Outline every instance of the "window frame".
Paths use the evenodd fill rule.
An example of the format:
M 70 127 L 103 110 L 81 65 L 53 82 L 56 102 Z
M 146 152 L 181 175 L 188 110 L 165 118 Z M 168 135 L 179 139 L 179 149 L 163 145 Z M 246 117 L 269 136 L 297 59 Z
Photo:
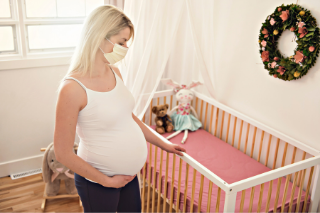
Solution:
M 26 17 L 26 0 L 9 0 L 11 14 L 11 18 L 0 18 L 0 26 L 12 26 L 14 39 L 15 51 L 1 51 L 4 52 L 8 52 L 5 54 L 0 54 L 0 70 L 17 69 L 24 68 L 48 66 L 63 65 L 67 65 L 70 63 L 70 59 L 74 51 L 75 47 L 58 48 L 52 48 L 32 50 L 29 49 L 28 32 L 27 26 L 32 25 L 48 25 L 71 24 L 82 24 L 87 16 L 81 17 L 51 17 L 45 18 L 38 17 L 34 18 L 30 17 Z M 109 0 L 104 0 L 104 4 L 109 4 Z

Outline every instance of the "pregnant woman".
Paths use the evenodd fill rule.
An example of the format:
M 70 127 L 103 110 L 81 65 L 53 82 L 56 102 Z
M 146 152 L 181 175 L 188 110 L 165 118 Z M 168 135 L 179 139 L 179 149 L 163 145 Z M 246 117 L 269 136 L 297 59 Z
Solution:
M 119 70 L 113 64 L 123 59 L 128 49 L 127 42 L 130 38 L 134 38 L 134 28 L 128 17 L 119 9 L 111 5 L 105 5 L 94 9 L 85 20 L 79 42 L 76 48 L 67 75 L 61 80 L 58 92 L 58 98 L 56 106 L 56 112 L 54 138 L 54 148 L 57 160 L 75 172 L 75 184 L 84 208 L 84 212 L 141 212 L 141 205 L 139 183 L 136 174 L 140 172 L 147 158 L 147 141 L 170 153 L 175 153 L 182 156 L 185 149 L 175 144 L 165 143 L 145 126 L 132 112 L 135 104 L 135 100 L 130 91 L 126 88 Z M 72 151 L 75 138 L 76 132 L 80 139 L 77 155 Z

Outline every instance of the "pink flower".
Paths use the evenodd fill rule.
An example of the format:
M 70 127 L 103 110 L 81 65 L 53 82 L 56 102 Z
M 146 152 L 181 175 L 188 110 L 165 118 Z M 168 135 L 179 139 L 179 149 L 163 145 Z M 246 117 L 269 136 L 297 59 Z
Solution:
M 278 11 L 279 13 L 282 9 L 280 6 L 278 9 Z
M 186 114 L 189 115 L 189 113 Z
M 298 25 L 299 28 L 303 27 L 305 24 L 304 22 L 299 22 Z
M 265 47 L 267 43 L 264 39 L 261 43 L 262 46 Z
M 274 74 L 273 77 L 277 78 L 277 74 Z
M 296 29 L 293 27 L 291 27 L 290 30 L 292 32 Z
M 276 62 L 272 62 L 271 64 L 271 68 L 276 68 L 274 67 L 278 64 Z
M 280 16 L 283 21 L 283 22 L 287 20 L 289 16 L 289 10 L 285 10 L 287 11 L 282 11 L 282 14 Z
M 276 23 L 276 22 L 273 17 L 272 19 L 271 17 L 270 24 L 273 25 Z
M 305 36 L 308 32 L 306 27 L 301 28 L 300 26 L 298 33 L 300 33 L 299 39 L 300 38 L 301 38 Z
M 268 30 L 264 28 L 262 31 L 262 34 L 268 34 Z
M 282 76 L 286 70 L 285 69 L 283 66 L 279 66 L 278 70 L 276 71 L 279 72 Z
M 296 64 L 297 63 L 303 62 L 304 58 L 304 56 L 302 52 L 300 51 L 296 51 L 296 55 L 294 56 Z
M 280 59 L 278 57 L 274 57 L 274 60 L 277 61 Z
M 261 55 L 261 57 L 263 62 L 268 61 L 269 61 L 269 51 L 263 51 Z
M 315 48 L 314 46 L 310 46 L 309 49 L 310 52 L 312 52 L 316 49 Z
M 189 103 L 186 104 L 189 105 Z
M 268 34 L 264 35 L 264 38 L 267 38 L 268 36 Z

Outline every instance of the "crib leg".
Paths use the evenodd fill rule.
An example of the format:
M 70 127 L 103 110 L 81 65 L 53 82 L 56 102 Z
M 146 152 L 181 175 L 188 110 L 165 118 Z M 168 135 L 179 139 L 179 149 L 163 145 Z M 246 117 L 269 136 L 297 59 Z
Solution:
M 319 206 L 320 192 L 320 166 L 319 164 L 315 166 L 315 168 L 314 181 L 312 190 L 311 195 L 311 200 L 310 205 L 308 211 L 309 212 L 317 212 L 318 204 Z
M 224 211 L 224 213 L 235 212 L 236 197 L 237 193 L 238 192 L 234 192 L 232 193 L 226 193 L 225 196 Z
M 184 136 L 181 142 L 182 143 L 184 143 L 186 140 L 188 135 L 188 131 L 187 128 L 184 132 Z

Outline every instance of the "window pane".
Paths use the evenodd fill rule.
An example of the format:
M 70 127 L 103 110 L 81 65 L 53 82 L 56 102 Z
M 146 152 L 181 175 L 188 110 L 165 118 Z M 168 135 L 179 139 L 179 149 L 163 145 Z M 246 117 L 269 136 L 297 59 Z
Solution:
M 57 0 L 58 17 L 84 17 L 85 15 L 85 4 L 84 0 Z
M 11 16 L 10 5 L 9 0 L 0 0 L 0 18 L 10 18 Z
M 104 5 L 104 0 L 86 0 L 86 15 L 87 15 L 94 9 L 99 6 Z
M 78 41 L 81 32 L 82 24 L 67 24 L 65 25 L 30 25 L 26 28 L 28 28 L 29 48 L 32 49 L 58 48 L 65 47 L 75 47 Z
M 54 0 L 25 0 L 26 2 L 26 15 L 28 18 L 31 17 L 56 17 L 56 1 Z
M 13 27 L 11 26 L 0 26 L 0 51 L 10 51 L 14 50 L 14 42 L 13 31 Z

